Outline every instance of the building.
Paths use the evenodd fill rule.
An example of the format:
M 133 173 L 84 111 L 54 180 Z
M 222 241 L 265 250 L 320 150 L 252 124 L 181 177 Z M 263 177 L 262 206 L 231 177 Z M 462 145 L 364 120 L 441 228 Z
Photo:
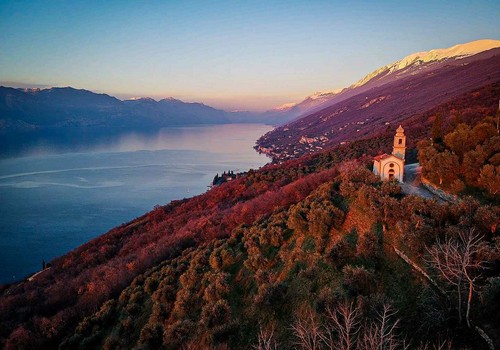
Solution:
M 241 174 L 236 174 L 231 170 L 229 170 L 226 174 L 225 170 L 224 172 L 220 177 L 217 173 L 213 180 L 212 185 L 209 187 L 215 187 L 220 185 L 226 182 L 231 181 L 238 178 Z
M 392 154 L 383 154 L 375 157 L 374 159 L 373 170 L 374 174 L 379 175 L 382 180 L 388 180 L 395 179 L 403 183 L 404 173 L 406 142 L 406 137 L 404 134 L 404 130 L 400 124 L 395 134 Z

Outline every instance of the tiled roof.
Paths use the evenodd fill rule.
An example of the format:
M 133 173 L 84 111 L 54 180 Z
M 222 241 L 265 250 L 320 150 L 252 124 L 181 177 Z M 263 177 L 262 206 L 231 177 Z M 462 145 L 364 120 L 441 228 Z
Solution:
M 390 156 L 391 155 L 389 155 L 385 153 L 384 154 L 376 156 L 376 157 L 373 158 L 378 161 L 379 161 L 386 158 Z
M 379 155 L 375 157 L 374 158 L 375 161 L 380 161 L 387 158 L 392 157 L 396 157 L 394 158 L 401 159 L 401 160 L 403 159 L 393 154 L 389 154 L 383 153 L 385 154 Z

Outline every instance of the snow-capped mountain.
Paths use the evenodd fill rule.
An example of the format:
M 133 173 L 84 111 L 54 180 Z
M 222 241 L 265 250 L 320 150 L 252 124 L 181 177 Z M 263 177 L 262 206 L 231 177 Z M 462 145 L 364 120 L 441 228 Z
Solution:
M 277 107 L 276 107 L 264 114 L 268 116 L 268 121 L 279 124 L 288 122 L 300 116 L 313 112 L 324 103 L 328 101 L 333 97 L 340 93 L 343 89 L 339 89 L 331 91 L 323 91 L 317 92 L 307 97 L 300 102 L 294 103 L 287 103 Z
M 418 113 L 422 113 L 463 94 L 490 86 L 494 87 L 500 85 L 500 40 L 480 40 L 473 42 L 454 46 L 450 48 L 416 53 L 376 70 L 349 87 L 329 97 L 311 111 L 304 114 L 266 134 L 258 140 L 258 149 L 278 159 L 293 158 L 305 153 L 317 151 L 329 147 L 378 134 L 394 123 L 404 123 Z
M 273 108 L 272 111 L 288 111 L 294 107 L 298 105 L 298 103 L 292 102 L 290 103 L 286 103 L 277 107 Z
M 323 92 L 324 91 L 317 92 L 307 97 L 300 102 L 296 103 L 287 103 L 277 107 L 272 110 L 274 111 L 291 111 L 293 108 L 299 112 L 305 112 L 319 105 L 328 100 L 342 91 L 344 89 L 336 89 L 338 90 Z
M 484 39 L 463 44 L 459 44 L 446 49 L 438 49 L 422 52 L 413 53 L 397 61 L 377 69 L 351 85 L 343 89 L 339 89 L 329 92 L 318 92 L 306 98 L 302 101 L 298 103 L 289 103 L 275 108 L 269 112 L 278 122 L 285 123 L 308 115 L 327 107 L 345 100 L 358 94 L 394 81 L 426 71 L 427 72 L 437 69 L 451 61 L 462 60 L 478 54 L 483 53 L 487 56 L 486 52 L 496 48 L 500 48 L 500 40 L 494 40 Z
M 436 49 L 424 52 L 419 52 L 411 54 L 398 61 L 382 67 L 372 72 L 349 87 L 349 90 L 366 84 L 375 78 L 382 76 L 386 76 L 390 74 L 400 74 L 406 71 L 409 67 L 418 69 L 421 66 L 425 64 L 432 65 L 450 59 L 460 59 L 477 54 L 478 53 L 500 47 L 500 40 L 494 40 L 484 39 L 463 44 L 459 44 L 446 49 Z
M 123 101 L 136 101 L 151 102 L 155 102 L 157 101 L 150 97 L 134 97 L 130 98 Z

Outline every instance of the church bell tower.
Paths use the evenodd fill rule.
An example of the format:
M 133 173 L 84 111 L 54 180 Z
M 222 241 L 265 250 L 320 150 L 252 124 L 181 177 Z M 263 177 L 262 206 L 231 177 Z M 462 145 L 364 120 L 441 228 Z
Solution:
M 394 139 L 393 150 L 392 154 L 404 160 L 405 159 L 406 141 L 406 137 L 404 134 L 404 130 L 401 125 L 400 125 L 396 131 L 396 133 Z

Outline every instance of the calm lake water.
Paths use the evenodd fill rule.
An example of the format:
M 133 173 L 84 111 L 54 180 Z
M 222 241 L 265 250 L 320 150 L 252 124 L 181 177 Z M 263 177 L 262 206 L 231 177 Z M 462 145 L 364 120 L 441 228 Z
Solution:
M 43 259 L 48 261 L 67 252 L 118 225 L 139 216 L 152 209 L 154 205 L 203 193 L 211 182 L 215 174 L 225 170 L 244 171 L 264 165 L 269 160 L 252 150 L 256 139 L 271 129 L 270 126 L 258 124 L 234 124 L 228 125 L 173 128 L 163 129 L 153 134 L 131 132 L 93 140 L 92 144 L 63 145 L 45 140 L 23 150 L 24 156 L 0 160 L 0 283 L 13 282 L 39 270 Z

